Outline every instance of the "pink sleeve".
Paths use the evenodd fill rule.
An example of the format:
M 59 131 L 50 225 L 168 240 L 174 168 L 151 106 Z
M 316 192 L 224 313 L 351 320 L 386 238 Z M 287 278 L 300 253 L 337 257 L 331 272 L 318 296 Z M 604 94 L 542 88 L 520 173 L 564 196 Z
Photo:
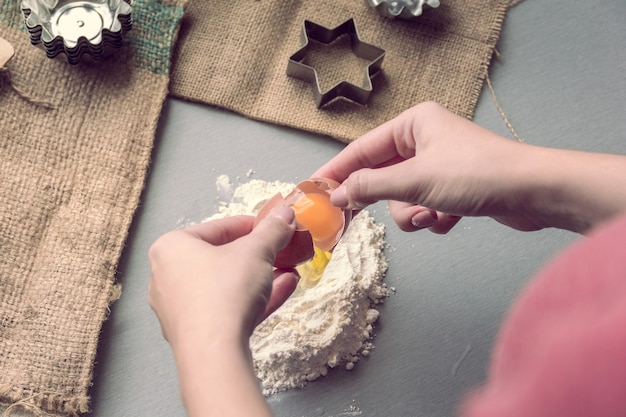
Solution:
M 486 384 L 471 394 L 462 406 L 460 414 L 464 417 L 621 417 L 626 416 L 626 217 L 621 217 L 598 229 L 587 238 L 583 238 L 549 264 L 522 293 L 504 322 L 495 346 Z

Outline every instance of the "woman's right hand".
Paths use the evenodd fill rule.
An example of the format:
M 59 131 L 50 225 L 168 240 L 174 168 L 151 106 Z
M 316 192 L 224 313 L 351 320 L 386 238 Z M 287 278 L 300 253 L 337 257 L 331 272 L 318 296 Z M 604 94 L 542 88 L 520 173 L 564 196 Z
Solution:
M 333 204 L 346 208 L 358 209 L 380 200 L 390 200 L 391 215 L 402 230 L 410 231 L 428 228 L 435 232 L 444 233 L 450 230 L 461 216 L 489 216 L 504 224 L 519 230 L 535 230 L 553 226 L 580 232 L 626 207 L 626 159 L 622 156 L 595 154 L 538 147 L 511 141 L 448 111 L 436 103 L 429 102 L 417 105 L 352 142 L 345 149 L 315 172 L 312 176 L 331 178 L 343 184 L 330 195 Z
M 340 207 L 357 209 L 380 200 L 390 200 L 390 208 L 393 218 L 402 230 L 411 231 L 427 227 L 436 232 L 445 233 L 463 216 L 491 216 L 508 225 L 523 230 L 534 230 L 546 226 L 537 219 L 514 210 L 519 204 L 514 185 L 521 155 L 530 147 L 506 139 L 448 111 L 435 103 L 423 103 L 406 111 L 394 119 L 367 133 L 349 145 L 339 154 L 319 169 L 313 176 L 332 178 L 344 184 L 332 194 L 332 202 Z

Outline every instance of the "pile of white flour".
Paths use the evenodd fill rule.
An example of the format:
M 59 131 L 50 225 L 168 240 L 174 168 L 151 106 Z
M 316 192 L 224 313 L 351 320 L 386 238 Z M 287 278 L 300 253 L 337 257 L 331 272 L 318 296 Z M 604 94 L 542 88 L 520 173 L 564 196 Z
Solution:
M 368 356 L 372 348 L 373 324 L 380 316 L 376 307 L 389 294 L 386 286 L 382 281 L 388 265 L 383 253 L 384 241 L 384 225 L 376 224 L 367 211 L 362 211 L 352 221 L 348 229 L 334 250 L 331 260 L 318 284 L 311 288 L 299 287 L 295 294 L 286 301 L 284 305 L 257 327 L 251 339 L 251 347 L 255 370 L 262 383 L 266 395 L 297 387 L 327 374 L 328 369 L 341 365 L 351 370 L 360 357 Z M 286 196 L 293 188 L 294 184 L 253 180 L 237 187 L 230 202 L 221 204 L 218 213 L 213 218 L 241 214 L 255 214 L 267 199 L 279 192 Z M 231 184 L 227 176 L 219 176 L 217 183 L 218 190 L 222 191 Z

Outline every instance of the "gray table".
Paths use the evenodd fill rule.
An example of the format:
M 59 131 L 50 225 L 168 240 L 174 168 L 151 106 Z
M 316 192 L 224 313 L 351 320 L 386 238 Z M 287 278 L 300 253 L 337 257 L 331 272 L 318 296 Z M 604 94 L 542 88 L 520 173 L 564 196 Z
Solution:
M 466 218 L 446 237 L 427 233 L 405 234 L 396 229 L 384 205 L 378 204 L 371 210 L 377 221 L 387 224 L 389 270 L 386 281 L 398 291 L 382 307 L 373 354 L 350 372 L 338 368 L 303 389 L 278 394 L 268 399 L 277 416 L 450 416 L 463 393 L 484 379 L 491 346 L 501 320 L 511 302 L 541 265 L 578 236 L 553 229 L 532 233 L 516 232 L 487 219 Z M 164 109 L 147 185 L 118 271 L 125 289 L 103 329 L 92 392 L 94 416 L 183 416 L 172 356 L 146 300 L 149 271 L 146 255 L 149 246 L 159 235 L 186 222 L 197 222 L 215 212 L 218 194 L 214 183 L 219 174 L 227 174 L 236 182 L 248 181 L 247 172 L 254 169 L 253 179 L 295 181 L 306 177 L 343 147 L 341 143 L 308 133 L 256 122 L 215 108 L 169 99 Z M 501 103 L 519 134 L 529 143 L 586 150 L 625 153 L 626 111 L 626 1 L 610 0 L 594 3 L 582 0 L 556 1 L 527 0 L 508 13 L 498 48 L 502 60 L 493 64 L 489 73 Z M 511 138 L 486 88 L 479 101 L 474 121 Z M 468 347 L 470 353 L 458 364 Z

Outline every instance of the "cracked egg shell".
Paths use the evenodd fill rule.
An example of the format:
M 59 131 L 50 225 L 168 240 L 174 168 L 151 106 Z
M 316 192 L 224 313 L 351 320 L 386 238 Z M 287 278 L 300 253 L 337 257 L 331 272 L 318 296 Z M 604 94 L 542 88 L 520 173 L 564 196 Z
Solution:
M 325 251 L 331 251 L 344 233 L 351 219 L 351 211 L 341 209 L 332 205 L 330 201 L 330 193 L 341 184 L 333 180 L 320 178 L 314 178 L 298 183 L 293 191 L 283 198 L 280 194 L 275 195 L 263 205 L 259 212 L 255 223 L 268 215 L 272 208 L 282 204 L 292 207 L 296 215 L 296 230 L 291 240 L 285 248 L 278 253 L 274 266 L 281 268 L 292 268 L 313 258 L 315 246 Z
M 313 239 L 309 232 L 296 222 L 296 229 L 289 243 L 277 255 L 274 263 L 274 267 L 286 269 L 292 268 L 313 258 L 314 254 Z M 255 226 L 259 221 L 267 216 L 273 208 L 282 205 L 287 205 L 281 194 L 279 193 L 270 198 L 261 208 L 255 220 Z

